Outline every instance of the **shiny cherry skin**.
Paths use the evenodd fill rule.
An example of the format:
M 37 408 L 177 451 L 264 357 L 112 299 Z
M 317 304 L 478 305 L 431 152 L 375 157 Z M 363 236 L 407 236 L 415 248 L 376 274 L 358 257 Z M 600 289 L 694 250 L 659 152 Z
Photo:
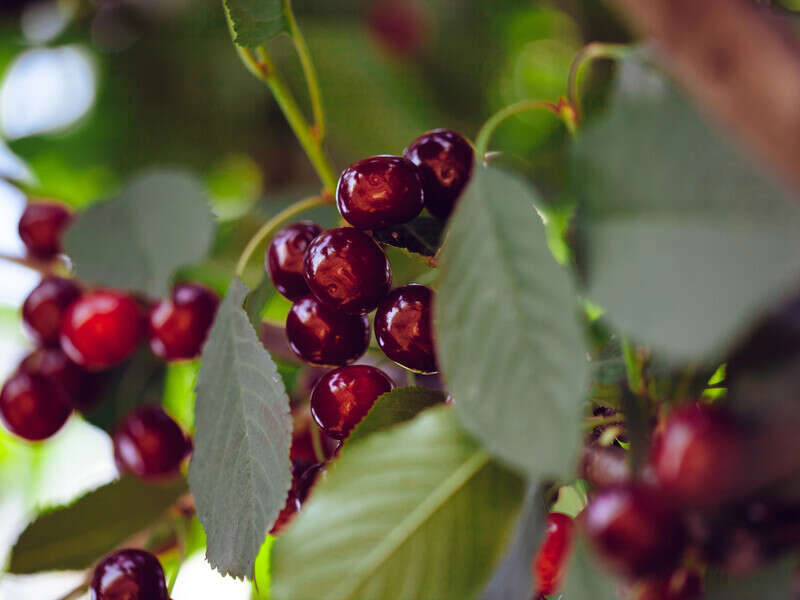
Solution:
M 374 319 L 375 334 L 378 344 L 387 357 L 405 368 L 422 373 L 438 373 L 433 337 L 432 316 L 432 306 L 435 293 L 428 287 L 416 284 L 411 284 L 393 289 L 379 306 Z
M 54 382 L 39 375 L 33 375 L 22 371 L 18 371 L 7 380 L 0 393 L 0 413 L 7 429 L 18 436 L 30 441 L 38 441 L 46 439 L 56 433 L 66 422 L 72 409 L 66 392 Z
M 287 496 L 287 501 L 283 508 L 279 514 L 269 533 L 275 536 L 280 535 L 284 528 L 291 522 L 294 517 L 301 509 L 303 504 L 307 499 L 318 478 L 323 475 L 325 466 L 322 462 L 307 469 L 301 473 L 293 475 L 292 484 Z
M 170 298 L 162 300 L 150 310 L 148 338 L 150 349 L 156 356 L 168 362 L 195 358 L 199 355 L 215 317 L 219 302 L 218 296 L 211 290 L 204 286 L 193 283 L 181 283 L 173 288 Z
M 63 234 L 71 220 L 71 214 L 64 206 L 54 203 L 32 203 L 27 205 L 20 219 L 18 226 L 19 234 L 30 255 L 42 259 L 51 259 L 62 251 L 62 240 Z
M 19 370 L 26 373 L 39 376 L 49 380 L 62 388 L 66 393 L 72 407 L 78 410 L 85 410 L 93 406 L 99 396 L 104 378 L 102 374 L 87 372 L 69 359 L 60 348 L 40 348 L 26 356 L 20 364 Z
M 73 280 L 56 277 L 45 277 L 30 293 L 23 304 L 22 311 L 23 323 L 30 334 L 40 344 L 44 346 L 55 347 L 59 346 L 59 337 L 62 318 L 70 304 L 80 297 L 81 289 Z
M 128 472 L 142 479 L 158 479 L 177 474 L 180 464 L 190 450 L 190 445 L 179 426 L 161 407 L 149 406 L 141 408 L 127 416 L 114 433 L 113 440 L 115 460 L 120 472 Z
M 737 492 L 742 475 L 741 466 L 745 457 L 744 436 L 737 426 L 727 414 L 720 410 L 709 406 L 691 405 L 673 411 L 667 418 L 661 431 L 654 436 L 650 461 L 660 487 L 676 501 L 686 505 L 704 508 L 715 506 L 728 499 Z
M 567 564 L 571 547 L 574 523 L 570 517 L 561 513 L 549 513 L 546 519 L 545 532 L 541 545 L 534 558 L 533 563 L 534 576 L 538 586 L 537 594 L 542 595 L 556 594 L 560 589 Z
M 474 161 L 474 150 L 468 141 L 461 135 L 453 131 L 442 129 L 437 129 L 424 134 L 411 143 L 403 155 L 418 166 L 423 181 L 425 208 L 437 218 L 444 220 L 448 218 L 465 188 L 471 179 Z
M 301 221 L 288 226 L 275 234 L 265 256 L 265 262 L 273 284 L 278 292 L 290 300 L 294 301 L 310 292 L 303 273 L 303 260 L 308 246 L 314 238 L 321 234 L 324 230 L 318 225 L 309 221 Z
M 122 549 L 108 555 L 95 567 L 90 588 L 90 600 L 169 600 L 165 578 L 162 566 L 155 556 L 145 551 L 136 549 Z
M 132 297 L 120 291 L 104 289 L 86 293 L 68 308 L 62 321 L 60 337 L 61 347 L 70 359 L 79 365 L 89 370 L 103 370 L 120 363 L 135 352 L 146 331 L 147 323 L 140 307 Z
M 337 187 L 337 205 L 343 218 L 354 227 L 361 229 L 383 229 L 390 226 L 402 224 L 412 220 L 422 211 L 424 203 L 422 181 L 416 165 L 404 157 L 383 155 L 363 159 L 351 165 L 341 174 Z
M 330 229 L 316 237 L 307 248 L 304 260 L 304 277 L 312 294 L 330 308 L 347 314 L 358 315 L 370 313 L 388 292 L 391 286 L 391 270 L 389 262 L 385 254 L 378 244 L 366 233 L 350 227 Z
M 581 516 L 584 529 L 599 553 L 611 567 L 620 573 L 635 576 L 661 575 L 669 572 L 677 565 L 686 543 L 686 530 L 677 510 L 664 499 L 659 490 L 634 482 L 601 489 L 594 494 Z
M 383 371 L 368 365 L 352 365 L 336 369 L 323 376 L 317 383 L 312 392 L 310 404 L 313 418 L 323 431 L 332 438 L 341 440 L 346 438 L 354 427 L 365 417 L 379 396 L 392 390 L 394 383 Z
M 291 348 L 301 359 L 310 364 L 321 366 L 342 366 L 354 361 L 363 355 L 369 344 L 370 331 L 369 320 L 364 315 L 348 315 L 329 308 L 314 297 L 310 295 L 295 302 L 289 312 L 286 322 L 286 333 Z

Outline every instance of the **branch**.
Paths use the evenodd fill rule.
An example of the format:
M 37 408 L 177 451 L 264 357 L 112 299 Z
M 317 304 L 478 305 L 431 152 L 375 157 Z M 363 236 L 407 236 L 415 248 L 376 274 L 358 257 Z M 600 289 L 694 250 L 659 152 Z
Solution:
M 668 68 L 705 110 L 729 129 L 775 171 L 800 191 L 800 45 L 769 11 L 750 0 L 609 0 L 637 27 L 656 41 L 666 60 Z

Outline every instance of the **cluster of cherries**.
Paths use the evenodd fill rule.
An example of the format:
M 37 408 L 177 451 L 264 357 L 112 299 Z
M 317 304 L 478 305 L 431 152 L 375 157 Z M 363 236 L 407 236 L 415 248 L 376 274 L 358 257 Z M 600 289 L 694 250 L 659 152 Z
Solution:
M 193 359 L 198 355 L 214 318 L 218 303 L 218 297 L 204 286 L 188 283 L 174 286 L 170 298 L 151 303 L 122 291 L 110 289 L 87 289 L 77 280 L 48 275 L 34 288 L 25 301 L 22 310 L 23 323 L 38 347 L 23 359 L 0 392 L 0 414 L 7 429 L 26 440 L 37 441 L 50 437 L 62 427 L 74 410 L 86 412 L 94 409 L 107 382 L 108 370 L 127 361 L 146 339 L 153 354 L 165 361 Z M 190 449 L 190 443 L 177 423 L 159 407 L 144 407 L 126 416 L 113 435 L 114 455 L 119 469 L 144 479 L 161 478 L 175 474 Z M 19 221 L 19 232 L 31 258 L 49 265 L 55 264 L 61 251 L 61 238 L 71 219 L 70 213 L 62 205 L 51 203 L 30 203 Z
M 293 303 L 286 320 L 286 333 L 290 347 L 306 364 L 334 368 L 316 381 L 311 393 L 310 411 L 314 424 L 301 417 L 297 419 L 291 452 L 294 479 L 287 503 L 272 531 L 277 534 L 299 509 L 325 462 L 335 455 L 340 444 L 369 411 L 379 396 L 392 390 L 394 383 L 385 372 L 369 364 L 351 364 L 365 353 L 370 343 L 370 322 L 367 315 L 374 311 L 375 341 L 388 359 L 415 373 L 430 374 L 438 372 L 432 328 L 433 289 L 413 283 L 392 289 L 391 267 L 385 252 L 369 233 L 408 223 L 426 209 L 437 218 L 446 220 L 471 177 L 474 155 L 471 144 L 459 134 L 446 130 L 435 130 L 418 137 L 401 156 L 376 156 L 360 160 L 343 171 L 337 185 L 336 200 L 341 217 L 351 226 L 325 230 L 311 222 L 297 222 L 276 233 L 265 255 L 265 265 L 277 290 Z M 314 435 L 322 451 L 313 452 Z

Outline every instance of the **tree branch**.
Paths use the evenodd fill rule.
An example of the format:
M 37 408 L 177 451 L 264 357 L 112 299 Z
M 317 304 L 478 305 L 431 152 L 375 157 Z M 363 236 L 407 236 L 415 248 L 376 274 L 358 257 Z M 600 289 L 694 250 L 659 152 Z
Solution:
M 654 39 L 666 60 L 666 66 L 708 113 L 729 129 L 766 164 L 800 191 L 800 44 L 765 7 L 760 7 L 752 0 L 609 0 L 641 31 Z

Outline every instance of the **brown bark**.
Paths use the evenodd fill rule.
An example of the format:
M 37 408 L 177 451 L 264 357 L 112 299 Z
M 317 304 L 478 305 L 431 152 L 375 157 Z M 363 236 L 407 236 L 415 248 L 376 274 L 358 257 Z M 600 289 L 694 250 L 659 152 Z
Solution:
M 753 0 L 610 0 L 631 23 L 656 42 L 666 61 L 667 67 L 706 112 L 731 131 L 768 166 L 791 183 L 800 192 L 800 45 L 779 21 Z

